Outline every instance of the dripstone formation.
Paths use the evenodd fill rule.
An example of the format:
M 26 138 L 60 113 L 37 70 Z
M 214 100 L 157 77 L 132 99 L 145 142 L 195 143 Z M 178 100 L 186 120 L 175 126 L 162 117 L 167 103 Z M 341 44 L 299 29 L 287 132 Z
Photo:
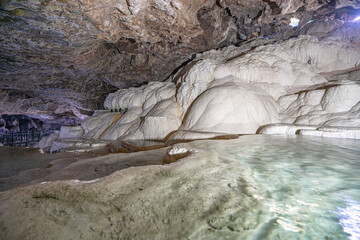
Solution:
M 243 1 L 221 0 L 201 0 L 197 1 L 183 0 L 109 0 L 101 1 L 79 0 L 33 0 L 25 1 L 5 0 L 0 2 L 0 114 L 21 114 L 34 115 L 43 119 L 55 115 L 69 115 L 82 120 L 96 109 L 100 109 L 107 94 L 123 88 L 141 85 L 148 82 L 165 80 L 195 57 L 195 54 L 212 49 L 225 47 L 233 44 L 238 45 L 245 41 L 262 38 L 278 40 L 305 33 L 320 37 L 339 28 L 346 22 L 354 18 L 360 1 L 280 1 L 257 0 Z M 299 27 L 293 28 L 288 25 L 291 17 L 296 17 L 300 19 Z M 318 26 L 309 27 L 306 23 L 319 19 L 328 19 Z

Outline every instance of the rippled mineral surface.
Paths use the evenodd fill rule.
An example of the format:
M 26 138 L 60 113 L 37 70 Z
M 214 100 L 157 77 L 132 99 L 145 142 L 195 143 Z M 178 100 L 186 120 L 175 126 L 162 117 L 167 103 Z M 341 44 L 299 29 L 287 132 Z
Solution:
M 2 238 L 7 239 L 51 239 L 97 239 L 101 238 L 114 239 L 359 239 L 360 235 L 359 219 L 360 213 L 360 152 L 358 140 L 325 139 L 301 136 L 295 137 L 251 135 L 232 140 L 199 141 L 177 145 L 192 152 L 189 156 L 173 164 L 147 166 L 124 169 L 103 178 L 86 181 L 73 180 L 50 182 L 11 190 L 0 193 L 0 228 Z M 120 155 L 109 155 L 115 159 Z

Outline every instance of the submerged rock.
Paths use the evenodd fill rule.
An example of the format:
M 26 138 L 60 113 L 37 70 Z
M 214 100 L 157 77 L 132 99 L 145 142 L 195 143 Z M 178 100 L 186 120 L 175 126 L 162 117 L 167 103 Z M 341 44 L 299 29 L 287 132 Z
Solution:
M 357 212 L 351 211 L 345 216 L 336 213 L 347 207 L 349 201 L 359 207 L 360 199 L 360 170 L 357 166 L 359 162 L 359 148 L 358 141 L 325 139 L 255 135 L 224 141 L 196 141 L 177 146 L 193 152 L 188 157 L 167 165 L 156 165 L 164 156 L 164 150 L 157 150 L 128 154 L 113 154 L 81 160 L 67 166 L 62 170 L 38 180 L 41 184 L 0 192 L 0 230 L 2 238 L 11 239 L 33 238 L 38 239 L 114 239 L 216 239 L 324 239 L 328 238 L 347 239 L 350 233 L 357 237 Z M 152 166 L 138 166 L 150 163 Z

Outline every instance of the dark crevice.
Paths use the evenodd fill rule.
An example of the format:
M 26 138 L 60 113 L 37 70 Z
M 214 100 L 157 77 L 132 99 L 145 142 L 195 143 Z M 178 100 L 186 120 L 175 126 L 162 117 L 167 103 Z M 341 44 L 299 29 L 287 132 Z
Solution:
M 235 20 L 236 23 L 238 20 L 238 18 L 236 16 L 232 15 L 231 10 L 229 7 L 225 7 L 221 5 L 219 0 L 217 0 L 216 3 L 217 6 L 225 11 L 227 15 Z
M 184 62 L 179 66 L 173 70 L 169 76 L 164 79 L 165 82 L 170 76 L 171 76 L 175 75 L 180 69 L 184 67 L 188 64 L 195 59 L 196 55 L 195 53 L 193 54 L 192 54 L 190 58 Z
M 276 4 L 278 3 L 268 0 L 263 0 L 263 2 L 267 3 L 271 9 L 272 11 L 272 15 L 276 15 L 281 14 L 281 8 Z
M 231 10 L 227 7 L 224 9 L 227 14 L 232 17 L 237 18 L 231 14 Z
M 259 19 L 262 14 L 263 14 L 263 10 L 261 11 L 259 11 L 257 15 L 252 19 L 255 20 Z
M 127 38 L 127 40 L 131 43 L 135 43 L 137 41 L 135 39 L 131 38 Z

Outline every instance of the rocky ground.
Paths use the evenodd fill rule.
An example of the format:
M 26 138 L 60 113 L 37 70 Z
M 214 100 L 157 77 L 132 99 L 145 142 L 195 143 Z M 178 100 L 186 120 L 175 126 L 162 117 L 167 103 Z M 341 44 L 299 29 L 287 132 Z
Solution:
M 338 140 L 300 137 L 258 136 L 244 136 L 234 140 L 198 141 L 177 145 L 190 151 L 189 156 L 170 165 L 156 165 L 155 159 L 162 155 L 162 150 L 158 150 L 127 155 L 110 155 L 77 161 L 60 171 L 43 179 L 46 183 L 13 189 L 0 193 L 0 239 L 280 239 L 323 239 L 327 238 L 348 239 L 349 233 L 357 234 L 351 228 L 356 229 L 356 223 L 352 225 L 351 217 L 358 213 L 357 209 L 346 208 L 346 200 L 350 198 L 355 205 L 359 200 L 359 157 L 358 141 Z M 351 212 L 342 228 L 338 222 L 341 216 L 336 213 L 341 209 Z M 141 160 L 141 166 L 151 162 L 151 166 L 128 167 L 119 171 L 125 165 L 132 166 L 133 161 Z M 70 179 L 65 181 L 49 181 L 57 179 Z
M 145 153 L 121 154 L 111 154 L 105 149 L 100 149 L 79 153 L 73 153 L 67 152 L 51 154 L 45 153 L 41 150 L 37 149 L 5 147 L 0 147 L 0 191 L 2 191 L 26 185 L 31 185 L 43 182 L 52 181 L 74 179 L 85 181 L 96 179 L 110 174 L 121 169 L 138 166 L 153 165 L 162 164 L 166 149 L 151 150 Z

